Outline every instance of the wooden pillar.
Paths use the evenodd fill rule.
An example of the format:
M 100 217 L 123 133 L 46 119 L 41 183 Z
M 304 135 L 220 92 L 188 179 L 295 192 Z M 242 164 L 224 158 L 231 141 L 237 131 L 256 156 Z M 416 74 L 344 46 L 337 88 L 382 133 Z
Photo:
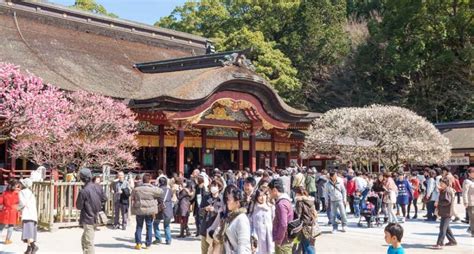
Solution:
M 238 154 L 238 158 L 239 170 L 243 170 L 244 169 L 243 158 L 243 133 L 244 132 L 240 131 L 238 133 L 238 148 L 239 146 Z
M 204 168 L 204 158 L 206 153 L 207 147 L 207 130 L 206 128 L 202 128 L 201 131 L 201 148 L 200 163 L 202 168 Z
M 299 142 L 297 145 L 297 162 L 300 167 L 304 165 L 302 165 L 303 163 L 303 162 L 300 155 L 301 151 L 301 145 Z
M 271 137 L 271 145 L 270 162 L 270 167 L 274 170 L 275 170 L 277 166 L 275 162 L 276 157 L 275 150 L 275 136 L 272 132 Z
M 182 177 L 184 176 L 184 130 L 182 127 L 178 127 L 177 132 L 177 145 L 176 164 L 177 168 L 176 169 L 179 176 Z
M 159 125 L 159 152 L 159 163 L 158 165 L 159 169 L 163 170 L 164 174 L 167 174 L 166 156 L 165 137 L 165 126 L 163 125 Z
M 257 165 L 256 164 L 256 133 L 253 127 L 249 133 L 249 165 L 251 172 L 255 172 L 256 170 Z

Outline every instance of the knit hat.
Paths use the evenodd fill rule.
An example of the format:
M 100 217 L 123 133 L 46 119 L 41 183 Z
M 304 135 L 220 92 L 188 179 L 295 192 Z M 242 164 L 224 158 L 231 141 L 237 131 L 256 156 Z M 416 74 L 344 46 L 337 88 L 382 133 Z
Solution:
M 81 181 L 85 182 L 89 182 L 91 180 L 92 176 L 91 170 L 87 168 L 82 168 L 79 173 L 79 178 L 80 176 Z

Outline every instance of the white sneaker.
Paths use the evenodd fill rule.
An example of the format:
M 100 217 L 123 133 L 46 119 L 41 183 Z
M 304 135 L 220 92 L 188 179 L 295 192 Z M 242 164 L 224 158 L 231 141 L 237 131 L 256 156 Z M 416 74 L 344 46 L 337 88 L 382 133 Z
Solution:
M 342 232 L 346 232 L 345 226 L 342 226 L 341 231 Z
M 405 223 L 405 217 L 402 217 L 400 221 L 400 223 Z
M 331 233 L 333 234 L 337 232 L 337 229 L 332 229 Z

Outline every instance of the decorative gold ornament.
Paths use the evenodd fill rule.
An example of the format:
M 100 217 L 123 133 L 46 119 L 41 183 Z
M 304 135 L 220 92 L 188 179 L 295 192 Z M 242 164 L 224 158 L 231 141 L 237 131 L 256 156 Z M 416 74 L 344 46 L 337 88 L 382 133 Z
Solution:
M 212 113 L 203 117 L 206 119 L 225 120 L 227 120 L 234 121 L 235 119 L 227 114 L 225 107 L 217 106 L 212 109 Z

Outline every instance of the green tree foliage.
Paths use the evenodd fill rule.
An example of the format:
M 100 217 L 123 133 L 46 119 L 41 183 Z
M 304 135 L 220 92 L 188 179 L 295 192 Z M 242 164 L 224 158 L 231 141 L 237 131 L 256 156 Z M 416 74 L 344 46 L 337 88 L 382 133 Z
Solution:
M 107 11 L 104 6 L 103 6 L 99 4 L 94 0 L 76 0 L 74 5 L 72 7 L 82 10 L 104 15 L 115 18 L 119 18 L 116 14 L 107 12 Z
M 389 103 L 407 107 L 432 120 L 446 121 L 451 120 L 474 119 L 474 86 L 472 73 L 473 67 L 473 49 L 471 40 L 474 29 L 472 7 L 469 0 L 443 1 L 417 1 L 401 0 L 399 1 L 388 1 L 384 6 L 384 15 L 381 21 L 371 20 L 369 24 L 370 38 L 367 44 L 360 47 L 355 60 L 354 70 L 355 76 L 351 81 L 360 90 L 358 95 L 361 99 L 356 104 L 381 103 Z

